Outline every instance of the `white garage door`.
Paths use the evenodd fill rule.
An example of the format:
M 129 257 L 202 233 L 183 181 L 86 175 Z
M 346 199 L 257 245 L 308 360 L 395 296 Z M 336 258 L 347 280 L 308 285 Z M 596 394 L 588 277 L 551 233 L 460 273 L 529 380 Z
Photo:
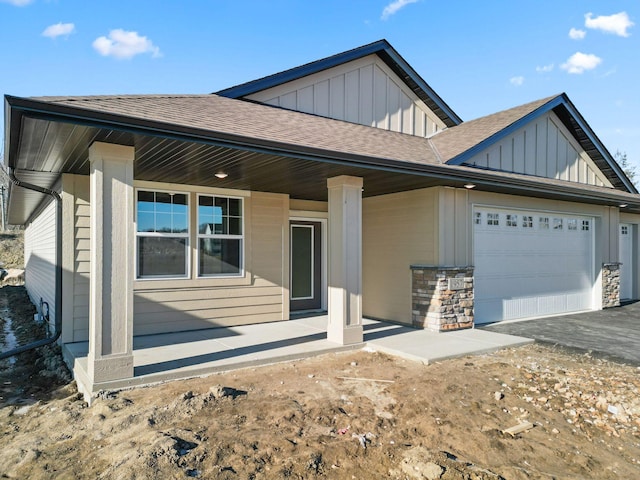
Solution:
M 474 214 L 475 323 L 484 323 L 521 318 L 527 318 L 593 309 L 594 262 L 594 218 L 582 216 L 548 213 L 475 208 Z
M 620 270 L 620 299 L 630 300 L 633 296 L 633 285 L 632 248 L 632 226 L 629 224 L 620 224 L 619 249 L 619 259 L 621 263 Z

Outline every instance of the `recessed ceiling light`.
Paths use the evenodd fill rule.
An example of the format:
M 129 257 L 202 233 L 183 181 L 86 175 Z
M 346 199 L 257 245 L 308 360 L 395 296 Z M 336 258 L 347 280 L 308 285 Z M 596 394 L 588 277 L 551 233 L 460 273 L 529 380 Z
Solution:
M 220 179 L 223 179 L 227 177 L 229 175 L 226 173 L 222 172 L 218 172 L 214 174 L 214 176 Z
M 623 203 L 619 205 L 619 208 L 624 208 L 628 206 L 628 204 Z
M 468 189 L 472 189 L 476 187 L 476 185 L 471 183 L 466 183 L 468 184 L 464 184 L 464 188 Z

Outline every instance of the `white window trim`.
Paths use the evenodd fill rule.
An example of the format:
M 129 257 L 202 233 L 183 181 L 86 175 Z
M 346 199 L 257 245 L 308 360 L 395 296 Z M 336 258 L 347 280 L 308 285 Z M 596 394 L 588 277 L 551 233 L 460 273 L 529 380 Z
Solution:
M 191 199 L 188 191 L 171 190 L 143 187 L 145 188 L 135 188 L 134 196 L 135 200 L 134 205 L 135 212 L 134 217 L 135 239 L 135 277 L 136 281 L 148 281 L 179 280 L 186 280 L 191 279 Z M 138 232 L 138 191 L 158 193 L 179 194 L 185 195 L 187 199 L 187 233 L 169 233 L 147 232 Z M 139 269 L 138 237 L 173 238 L 187 238 L 186 246 L 185 269 L 185 275 L 176 276 L 170 275 L 140 276 Z
M 244 197 L 241 196 L 227 195 L 215 193 L 198 193 L 196 196 L 195 218 L 196 222 L 195 248 L 196 252 L 196 278 L 201 279 L 209 279 L 240 278 L 245 276 L 245 246 L 246 242 L 245 237 L 245 204 Z M 241 235 L 219 234 L 200 234 L 199 229 L 199 201 L 200 197 L 205 197 L 235 199 L 240 200 L 241 212 Z M 240 257 L 241 267 L 238 274 L 211 274 L 201 275 L 199 271 L 200 243 L 200 238 L 237 239 L 241 240 Z

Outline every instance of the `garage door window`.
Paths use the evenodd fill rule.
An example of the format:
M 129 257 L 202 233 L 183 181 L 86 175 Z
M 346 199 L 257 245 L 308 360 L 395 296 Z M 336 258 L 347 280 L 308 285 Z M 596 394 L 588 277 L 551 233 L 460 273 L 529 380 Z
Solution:
M 522 218 L 522 227 L 525 228 L 533 228 L 533 218 L 532 216 L 524 215 Z
M 590 229 L 590 221 L 588 220 L 583 220 L 582 223 L 582 231 L 589 231 Z
M 553 229 L 556 230 L 562 230 L 563 228 L 563 219 L 559 218 L 554 218 L 553 221 Z
M 518 225 L 518 216 L 514 214 L 507 214 L 506 217 L 506 226 L 509 227 L 517 227 Z
M 567 227 L 569 231 L 577 231 L 577 220 L 575 219 L 570 219 L 568 220 L 567 221 Z
M 481 225 L 482 223 L 482 213 L 480 212 L 475 212 L 475 217 L 474 221 L 475 225 Z
M 499 224 L 499 214 L 497 213 L 488 213 L 487 216 L 487 225 L 492 226 L 498 226 Z
M 542 230 L 548 230 L 549 228 L 549 218 L 547 217 L 539 217 L 539 229 Z

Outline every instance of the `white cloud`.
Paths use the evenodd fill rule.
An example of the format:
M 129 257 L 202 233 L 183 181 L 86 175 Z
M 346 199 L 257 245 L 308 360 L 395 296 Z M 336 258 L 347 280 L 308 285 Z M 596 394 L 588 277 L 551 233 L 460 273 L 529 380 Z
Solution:
M 75 25 L 72 23 L 64 23 L 60 23 L 48 26 L 42 33 L 43 36 L 53 38 L 64 35 L 68 36 L 69 34 L 73 33 L 75 29 Z
M 554 68 L 554 64 L 552 63 L 547 65 L 541 66 L 536 66 L 536 72 L 541 73 L 546 73 L 551 72 Z
M 33 2 L 33 0 L 0 0 L 0 2 L 12 4 L 12 5 L 22 7 L 20 6 L 25 6 Z
M 404 7 L 412 3 L 415 3 L 419 0 L 394 0 L 386 6 L 383 10 L 381 17 L 382 20 L 387 20 L 391 16 Z
M 585 14 L 585 26 L 588 28 L 594 29 L 624 37 L 631 36 L 627 31 L 627 29 L 631 28 L 634 24 L 629 18 L 628 14 L 624 11 L 619 13 L 607 16 L 599 16 L 594 18 L 592 13 Z
M 572 39 L 576 40 L 580 40 L 585 38 L 587 32 L 583 30 L 574 28 L 571 28 L 569 32 L 569 37 Z
M 147 37 L 138 35 L 136 31 L 127 31 L 120 29 L 115 29 L 110 31 L 108 37 L 102 36 L 96 39 L 92 44 L 95 50 L 103 56 L 112 56 L 119 59 L 129 59 L 139 54 L 147 53 L 151 53 L 153 57 L 159 57 L 161 54 L 159 47 L 155 46 Z
M 525 78 L 522 76 L 516 76 L 509 79 L 510 83 L 515 86 L 519 86 L 523 85 Z
M 585 71 L 595 69 L 602 61 L 602 59 L 593 54 L 585 54 L 581 52 L 577 52 L 570 57 L 567 62 L 561 65 L 561 68 L 572 74 L 581 74 Z

